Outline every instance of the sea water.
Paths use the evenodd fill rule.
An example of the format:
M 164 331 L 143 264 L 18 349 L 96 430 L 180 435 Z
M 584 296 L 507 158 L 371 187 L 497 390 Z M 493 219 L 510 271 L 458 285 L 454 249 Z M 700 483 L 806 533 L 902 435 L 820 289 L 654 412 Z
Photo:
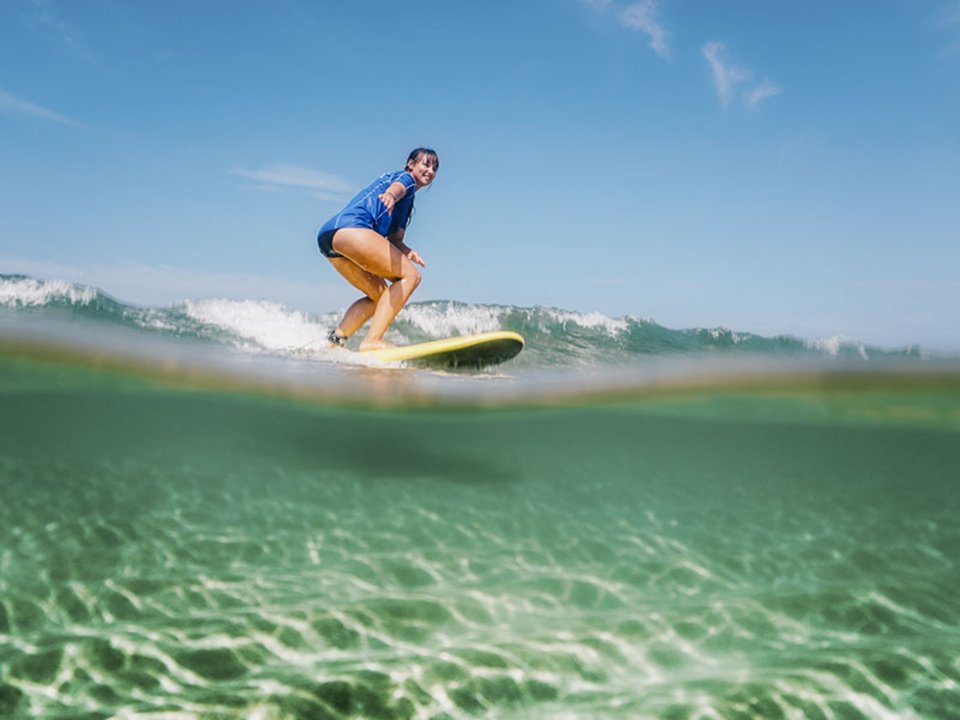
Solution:
M 406 308 L 389 337 L 399 343 L 500 328 L 524 333 L 529 345 L 515 361 L 489 371 L 458 373 L 367 367 L 355 354 L 322 347 L 333 316 L 306 315 L 271 303 L 206 300 L 153 309 L 127 305 L 91 288 L 10 275 L 0 278 L 0 718 L 602 718 L 960 718 L 960 365 L 913 348 L 882 350 L 855 343 L 764 337 L 722 329 L 668 330 L 651 321 L 526 308 L 427 303 Z

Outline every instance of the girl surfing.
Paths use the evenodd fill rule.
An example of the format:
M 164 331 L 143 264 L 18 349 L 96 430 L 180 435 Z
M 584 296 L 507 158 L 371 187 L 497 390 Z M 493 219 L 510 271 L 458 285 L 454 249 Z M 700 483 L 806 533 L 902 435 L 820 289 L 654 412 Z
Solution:
M 370 327 L 360 346 L 361 351 L 392 347 L 384 338 L 386 330 L 420 283 L 420 274 L 414 265 L 426 266 L 419 253 L 406 245 L 404 239 L 413 208 L 416 191 L 431 184 L 440 166 L 435 150 L 419 147 L 409 154 L 404 170 L 385 173 L 357 194 L 343 209 L 320 228 L 317 239 L 320 251 L 348 282 L 364 294 L 348 308 L 339 324 L 327 337 L 331 343 L 343 346 L 348 338 L 370 319 Z

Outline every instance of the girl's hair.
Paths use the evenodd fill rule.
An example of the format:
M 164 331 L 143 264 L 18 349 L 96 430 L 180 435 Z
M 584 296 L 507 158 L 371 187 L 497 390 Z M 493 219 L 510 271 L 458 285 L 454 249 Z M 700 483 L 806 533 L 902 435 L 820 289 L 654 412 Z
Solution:
M 410 152 L 407 160 L 406 167 L 407 169 L 413 163 L 417 162 L 424 155 L 425 155 L 433 159 L 434 170 L 439 170 L 439 159 L 436 151 L 430 148 L 423 147 L 419 147 Z
M 435 171 L 439 171 L 439 159 L 436 151 L 430 148 L 423 147 L 419 147 L 410 152 L 405 167 L 408 171 L 412 164 L 420 160 L 421 157 L 425 155 L 433 159 L 433 166 Z M 413 205 L 411 205 L 408 223 L 412 222 L 415 212 L 415 200 Z

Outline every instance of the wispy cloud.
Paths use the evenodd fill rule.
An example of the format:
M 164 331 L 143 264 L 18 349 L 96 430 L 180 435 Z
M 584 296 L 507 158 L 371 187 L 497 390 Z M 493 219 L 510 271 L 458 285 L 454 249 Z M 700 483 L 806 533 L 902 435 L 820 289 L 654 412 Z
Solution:
M 752 72 L 748 69 L 739 66 L 726 58 L 726 48 L 723 43 L 712 41 L 703 45 L 702 52 L 711 67 L 715 89 L 721 102 L 724 107 L 729 107 L 738 96 L 742 87 L 752 76 Z M 753 109 L 766 99 L 781 94 L 782 90 L 777 85 L 766 79 L 750 89 L 744 90 L 741 97 L 748 108 Z
M 640 2 L 636 2 L 624 8 L 619 17 L 621 24 L 628 28 L 644 32 L 649 38 L 649 46 L 659 55 L 665 58 L 669 57 L 669 48 L 667 42 L 667 33 L 657 17 L 658 6 L 656 0 L 644 0 Z
M 703 54 L 710 65 L 712 70 L 715 88 L 722 104 L 726 107 L 730 104 L 737 86 L 747 78 L 747 71 L 729 62 L 722 57 L 725 48 L 724 44 L 717 42 L 708 42 L 702 49 Z
M 36 32 L 51 39 L 61 49 L 74 60 L 95 65 L 99 64 L 86 43 L 72 25 L 63 19 L 53 0 L 30 0 L 30 10 L 23 14 L 25 22 Z
M 79 126 L 76 122 L 51 110 L 18 97 L 0 89 L 0 113 L 4 114 L 29 116 L 72 126 Z
M 599 14 L 606 14 L 613 11 L 618 22 L 622 27 L 644 33 L 649 39 L 649 47 L 662 57 L 669 58 L 670 50 L 667 40 L 669 34 L 665 29 L 658 17 L 658 0 L 643 0 L 621 7 L 612 0 L 580 0 Z
M 756 87 L 747 94 L 746 99 L 747 106 L 751 109 L 755 108 L 758 104 L 764 100 L 781 94 L 781 88 L 768 80 L 764 80 Z
M 328 200 L 340 200 L 356 190 L 355 186 L 336 175 L 289 164 L 275 164 L 256 169 L 234 168 L 232 173 L 258 182 L 261 190 L 278 190 L 284 187 L 306 188 L 312 190 L 318 197 Z

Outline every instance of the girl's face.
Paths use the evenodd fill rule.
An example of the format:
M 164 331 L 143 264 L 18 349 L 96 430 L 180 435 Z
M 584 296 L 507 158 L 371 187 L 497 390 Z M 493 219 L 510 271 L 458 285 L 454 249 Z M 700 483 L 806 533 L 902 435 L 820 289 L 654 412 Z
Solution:
M 414 180 L 418 189 L 430 184 L 436 176 L 438 162 L 436 157 L 422 152 L 417 159 L 409 163 L 407 168 Z

